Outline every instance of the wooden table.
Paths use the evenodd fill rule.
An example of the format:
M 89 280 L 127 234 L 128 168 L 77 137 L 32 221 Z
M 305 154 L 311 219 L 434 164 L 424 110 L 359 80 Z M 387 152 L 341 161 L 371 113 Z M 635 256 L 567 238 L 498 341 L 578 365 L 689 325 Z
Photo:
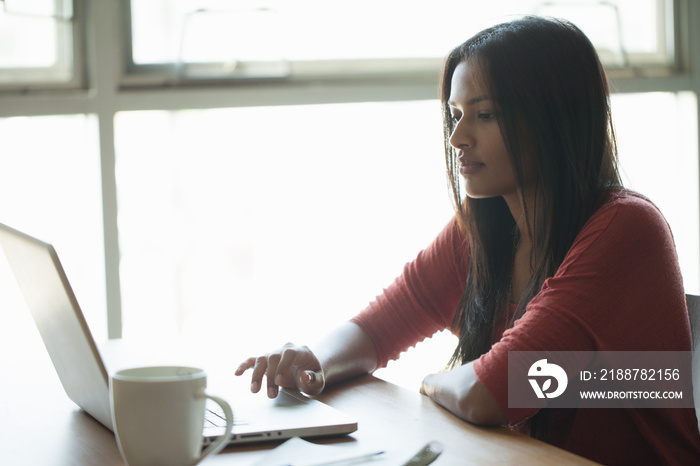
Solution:
M 359 430 L 349 436 L 321 440 L 323 444 L 343 444 L 352 449 L 380 445 L 389 452 L 414 452 L 430 440 L 439 440 L 446 450 L 434 465 L 486 464 L 592 464 L 580 457 L 505 429 L 476 427 L 460 420 L 424 396 L 370 376 L 365 376 L 331 388 L 319 397 L 321 401 L 353 415 L 358 420 Z M 3 369 L 0 373 L 0 464 L 15 465 L 123 465 L 113 434 L 74 405 L 65 395 L 47 356 L 38 353 L 32 356 L 13 357 L 4 346 Z M 202 464 L 251 465 L 276 444 L 228 448 Z

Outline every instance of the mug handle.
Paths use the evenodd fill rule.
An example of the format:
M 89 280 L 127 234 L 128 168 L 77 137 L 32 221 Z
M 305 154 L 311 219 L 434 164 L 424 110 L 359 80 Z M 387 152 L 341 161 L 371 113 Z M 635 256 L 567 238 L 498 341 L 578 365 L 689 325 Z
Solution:
M 226 428 L 225 433 L 209 445 L 203 450 L 201 455 L 195 464 L 201 462 L 204 458 L 213 453 L 216 453 L 225 447 L 228 443 L 232 435 L 233 421 L 233 414 L 229 403 L 223 399 L 209 394 L 202 388 L 196 396 L 210 399 L 219 405 L 224 412 L 226 420 Z

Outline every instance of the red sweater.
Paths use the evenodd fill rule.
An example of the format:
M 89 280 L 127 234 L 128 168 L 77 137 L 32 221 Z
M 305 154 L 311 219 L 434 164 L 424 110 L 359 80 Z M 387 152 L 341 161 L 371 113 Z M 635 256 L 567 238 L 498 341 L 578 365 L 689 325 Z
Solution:
M 474 368 L 479 379 L 499 403 L 514 428 L 536 413 L 535 409 L 508 409 L 507 371 L 508 351 L 691 351 L 691 335 L 682 281 L 673 239 L 666 221 L 655 206 L 640 195 L 623 191 L 614 193 L 583 227 L 555 275 L 546 280 L 541 290 L 529 303 L 525 313 L 511 329 L 498 331 L 492 349 L 475 362 Z M 414 261 L 405 266 L 403 274 L 366 309 L 352 320 L 368 333 L 376 348 L 380 368 L 409 347 L 443 329 L 450 328 L 466 283 L 469 255 L 464 235 L 453 220 L 427 249 L 423 250 Z M 552 409 L 550 418 L 551 444 L 605 464 L 700 464 L 700 435 L 694 409 L 590 409 Z

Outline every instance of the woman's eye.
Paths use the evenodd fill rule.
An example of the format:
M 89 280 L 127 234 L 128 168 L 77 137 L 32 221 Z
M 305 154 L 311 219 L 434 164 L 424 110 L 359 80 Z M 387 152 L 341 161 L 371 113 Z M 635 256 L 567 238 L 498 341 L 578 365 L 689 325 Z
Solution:
M 457 124 L 459 120 L 459 116 L 457 115 L 451 115 L 451 119 L 452 123 Z
M 495 119 L 496 115 L 494 113 L 486 112 L 480 112 L 478 116 L 481 120 L 489 121 Z

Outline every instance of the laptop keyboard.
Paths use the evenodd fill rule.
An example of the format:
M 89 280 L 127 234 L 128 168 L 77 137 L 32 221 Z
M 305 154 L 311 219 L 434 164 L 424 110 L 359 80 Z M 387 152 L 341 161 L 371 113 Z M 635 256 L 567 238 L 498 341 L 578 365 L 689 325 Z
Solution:
M 226 428 L 226 421 L 224 412 L 221 410 L 217 408 L 213 408 L 207 407 L 205 414 L 205 428 L 210 428 L 217 427 Z M 245 420 L 234 414 L 234 420 L 233 425 L 236 426 L 246 425 L 249 423 Z

